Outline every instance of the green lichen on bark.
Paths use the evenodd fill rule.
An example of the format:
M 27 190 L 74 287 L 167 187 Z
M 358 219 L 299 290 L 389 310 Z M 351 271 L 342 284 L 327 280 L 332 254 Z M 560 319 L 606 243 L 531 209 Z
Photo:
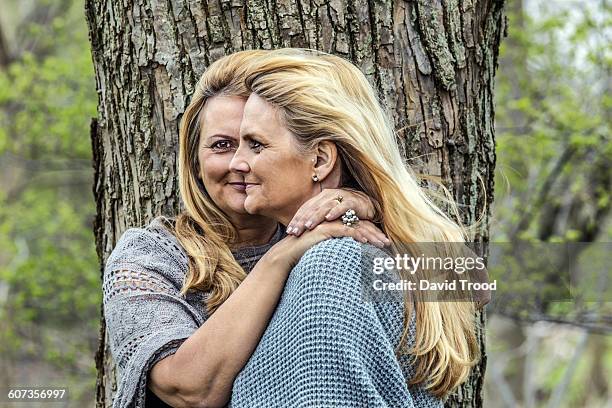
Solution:
M 439 1 L 419 0 L 417 9 L 418 13 L 418 22 L 426 49 L 434 67 L 433 73 L 435 77 L 446 90 L 450 90 L 455 88 L 455 60 L 449 48 L 443 21 L 443 11 L 442 6 Z
M 465 65 L 465 48 L 461 36 L 461 16 L 457 0 L 446 0 L 444 4 L 444 24 L 445 22 L 447 36 L 450 49 L 455 61 L 457 68 L 463 68 Z

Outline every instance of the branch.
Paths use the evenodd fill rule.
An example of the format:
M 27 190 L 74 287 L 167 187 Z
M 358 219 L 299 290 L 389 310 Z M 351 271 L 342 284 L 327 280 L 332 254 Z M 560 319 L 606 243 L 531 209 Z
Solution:
M 498 387 L 497 391 L 499 392 L 506 407 L 512 408 L 518 406 L 518 404 L 510 387 L 506 381 L 503 374 L 502 369 L 495 364 L 490 364 L 489 366 L 492 372 L 492 378 L 494 382 Z
M 589 336 L 589 332 L 584 332 L 578 344 L 575 349 L 574 353 L 561 381 L 557 385 L 554 390 L 548 404 L 548 408 L 554 408 L 560 406 L 564 394 L 567 390 L 571 380 L 577 368 L 580 358 L 583 354 L 586 347 Z
M 495 313 L 513 320 L 520 323 L 533 323 L 542 321 L 572 326 L 586 330 L 590 333 L 603 334 L 612 334 L 612 319 L 602 319 L 602 317 L 596 320 L 581 320 L 581 321 L 559 318 L 542 315 L 538 315 L 526 317 L 502 311 L 496 311 Z M 588 319 L 588 317 L 579 317 L 582 319 Z
M 552 187 L 560 175 L 563 168 L 568 162 L 571 157 L 576 153 L 576 149 L 572 145 L 568 145 L 559 158 L 550 172 L 538 194 L 536 200 L 530 205 L 528 210 L 524 212 L 522 217 L 518 223 L 512 235 L 515 238 L 520 232 L 526 230 L 533 219 L 533 215 L 537 208 L 540 208 L 547 199 Z
M 12 60 L 4 34 L 4 31 L 2 26 L 2 22 L 0 20 L 0 69 L 6 68 L 12 61 Z

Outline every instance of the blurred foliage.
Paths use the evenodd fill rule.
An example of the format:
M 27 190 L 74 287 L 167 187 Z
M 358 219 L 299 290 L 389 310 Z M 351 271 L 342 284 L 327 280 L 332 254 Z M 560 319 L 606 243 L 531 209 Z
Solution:
M 16 61 L 0 74 L 0 153 L 9 152 L 24 158 L 36 160 L 47 159 L 80 159 L 91 160 L 91 146 L 88 127 L 91 116 L 95 115 L 97 99 L 95 93 L 92 64 L 86 28 L 83 18 L 82 2 L 74 1 L 64 15 L 55 16 L 47 27 L 29 24 L 31 34 L 36 36 L 38 42 L 48 42 L 47 49 L 54 44 L 54 52 L 42 56 L 36 55 L 28 50 L 23 50 Z
M 560 2 L 528 1 L 529 11 L 517 6 L 517 0 L 508 0 L 508 37 L 502 43 L 500 54 L 500 69 L 496 78 L 496 130 L 498 167 L 492 236 L 497 242 L 521 240 L 554 242 L 608 240 L 612 237 L 609 218 L 611 182 L 610 169 L 612 162 L 610 77 L 612 62 L 609 45 L 610 25 L 612 19 L 611 6 L 604 2 Z
M 610 389 L 604 377 L 612 370 L 611 338 L 587 333 L 571 325 L 602 328 L 610 326 L 612 302 L 610 298 L 609 262 L 612 225 L 610 213 L 612 184 L 611 86 L 612 56 L 610 52 L 612 9 L 606 1 L 575 2 L 532 0 L 507 0 L 508 36 L 502 43 L 495 88 L 496 108 L 497 171 L 491 231 L 492 252 L 497 252 L 496 266 L 515 275 L 496 277 L 507 293 L 514 293 L 514 303 L 498 308 L 488 308 L 489 323 L 494 325 L 508 315 L 515 323 L 504 323 L 505 328 L 489 332 L 489 366 L 487 379 L 491 406 L 555 406 L 555 398 L 562 396 L 560 407 L 604 406 L 609 403 Z M 571 269 L 578 273 L 573 275 L 572 301 L 559 301 L 558 293 L 533 308 L 533 302 L 545 294 L 539 289 L 530 297 L 536 286 L 549 284 L 558 287 L 569 280 Z M 574 289 L 576 284 L 602 289 L 598 284 L 607 279 L 608 296 L 601 296 L 598 290 L 583 303 Z M 516 401 L 501 403 L 499 389 L 505 386 Z M 562 326 L 537 320 L 564 321 L 570 326 Z
M 71 385 L 71 400 L 82 398 L 91 402 L 95 378 L 93 356 L 96 347 L 101 296 L 99 268 L 92 231 L 92 222 L 95 209 L 91 187 L 93 176 L 89 122 L 96 114 L 95 84 L 82 1 L 24 2 L 7 1 L 5 10 L 13 12 L 12 19 L 3 19 L 0 26 L 10 40 L 12 59 L 10 65 L 0 68 L 0 233 L 0 284 L 6 292 L 0 295 L 0 355 L 17 363 L 31 359 L 44 361 L 58 372 L 60 385 Z
M 523 267 L 523 278 L 528 283 L 540 282 L 558 285 L 569 281 L 572 263 L 581 267 L 582 276 L 592 272 L 593 261 L 582 252 L 588 247 L 569 244 L 575 242 L 609 242 L 612 237 L 611 209 L 612 173 L 612 141 L 611 126 L 612 108 L 610 96 L 612 64 L 609 43 L 612 9 L 606 2 L 590 1 L 579 3 L 510 0 L 507 5 L 508 35 L 500 50 L 500 67 L 496 80 L 496 131 L 498 166 L 491 232 L 492 241 L 514 243 L 497 262 L 500 270 L 507 270 L 519 254 L 514 249 L 529 241 L 537 252 L 537 243 L 568 243 L 565 250 L 557 251 L 558 256 L 539 260 L 551 263 L 551 267 Z M 584 316 L 596 319 L 602 318 L 604 310 L 610 313 L 610 303 L 605 310 L 596 301 L 564 308 L 549 302 L 543 302 L 538 313 L 521 309 L 520 303 L 526 306 L 531 303 L 524 297 L 517 305 L 505 310 L 506 314 L 522 318 L 529 314 L 530 319 L 551 318 L 578 321 Z M 515 277 L 499 276 L 508 291 L 527 295 Z M 608 259 L 610 249 L 603 244 L 597 244 L 599 256 Z

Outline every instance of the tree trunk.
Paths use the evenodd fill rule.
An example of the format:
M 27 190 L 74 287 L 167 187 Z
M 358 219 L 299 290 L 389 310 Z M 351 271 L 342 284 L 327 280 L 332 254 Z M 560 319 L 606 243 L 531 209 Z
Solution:
M 327 2 L 278 0 L 228 1 L 207 2 L 184 0 L 155 1 L 151 0 L 132 1 L 86 0 L 86 10 L 99 96 L 98 117 L 92 124 L 97 215 L 94 227 L 98 252 L 102 266 L 123 231 L 128 227 L 143 225 L 157 214 L 174 214 L 180 209 L 176 166 L 179 121 L 200 75 L 210 63 L 221 56 L 238 50 L 256 48 L 301 47 L 318 49 L 345 57 L 359 66 L 375 86 L 398 129 L 398 142 L 408 156 L 421 158 L 410 163 L 421 173 L 439 176 L 462 206 L 464 221 L 471 224 L 484 212 L 484 226 L 493 197 L 493 174 L 495 162 L 493 90 L 499 43 L 503 32 L 502 1 L 488 0 L 350 1 L 334 0 Z M 99 352 L 95 355 L 98 372 L 97 407 L 109 407 L 116 382 L 102 315 Z M 481 394 L 486 355 L 466 385 L 453 396 L 447 406 L 482 406 Z M 473 238 L 488 243 L 488 228 L 483 227 Z M 480 337 L 484 357 L 484 337 Z M 483 313 L 477 317 L 484 323 Z

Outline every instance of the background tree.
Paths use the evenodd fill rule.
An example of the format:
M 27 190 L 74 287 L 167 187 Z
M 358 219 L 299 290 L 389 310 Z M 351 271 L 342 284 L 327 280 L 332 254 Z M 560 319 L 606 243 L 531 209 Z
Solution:
M 464 223 L 472 224 L 483 214 L 485 227 L 493 194 L 493 175 L 495 160 L 493 113 L 493 89 L 498 50 L 502 33 L 502 1 L 335 1 L 322 3 L 285 1 L 203 2 L 177 0 L 165 2 L 116 2 L 108 0 L 86 0 L 86 9 L 99 98 L 98 117 L 91 124 L 95 174 L 94 192 L 97 205 L 95 228 L 97 250 L 102 264 L 126 227 L 146 224 L 156 214 L 175 214 L 179 209 L 176 163 L 178 124 L 199 76 L 210 63 L 225 54 L 249 48 L 305 47 L 324 50 L 347 58 L 360 67 L 378 91 L 383 104 L 395 120 L 400 145 L 420 172 L 439 178 L 450 190 L 461 206 Z M 99 352 L 97 356 L 98 381 L 97 406 L 110 406 L 115 374 L 102 320 Z M 448 406 L 482 406 L 481 392 L 486 355 L 468 382 L 449 402 Z M 475 232 L 474 240 L 488 242 L 487 227 Z
M 89 406 L 95 397 L 96 372 L 93 355 L 98 345 L 100 286 L 100 270 L 90 225 L 96 210 L 90 190 L 93 179 L 89 118 L 95 114 L 97 97 L 82 0 L 0 0 L 0 233 L 0 387 L 44 384 L 69 387 L 69 407 Z M 506 7 L 508 40 L 503 40 L 495 88 L 496 122 L 496 189 L 490 225 L 491 256 L 501 242 L 568 242 L 593 238 L 579 258 L 609 264 L 609 254 L 603 253 L 612 235 L 612 216 L 604 211 L 609 202 L 602 163 L 612 162 L 610 151 L 609 47 L 611 8 L 607 0 L 509 0 Z M 612 371 L 612 336 L 604 335 L 612 323 L 609 302 L 574 313 L 577 308 L 554 302 L 535 314 L 521 314 L 521 308 L 502 310 L 489 305 L 487 320 L 487 370 L 484 399 L 486 408 L 551 406 L 584 407 L 611 406 L 612 396 L 605 374 Z M 562 160 L 564 148 L 571 144 L 576 151 L 566 160 Z M 519 221 L 527 208 L 532 216 L 518 229 Z M 413 123 L 401 133 L 408 134 L 423 124 Z M 591 225 L 597 226 L 597 234 L 583 234 Z M 544 200 L 537 200 L 539 190 L 547 192 Z M 560 162 L 561 173 L 550 172 Z M 245 14 L 236 14 L 237 26 Z M 411 164 L 420 164 L 413 156 Z

